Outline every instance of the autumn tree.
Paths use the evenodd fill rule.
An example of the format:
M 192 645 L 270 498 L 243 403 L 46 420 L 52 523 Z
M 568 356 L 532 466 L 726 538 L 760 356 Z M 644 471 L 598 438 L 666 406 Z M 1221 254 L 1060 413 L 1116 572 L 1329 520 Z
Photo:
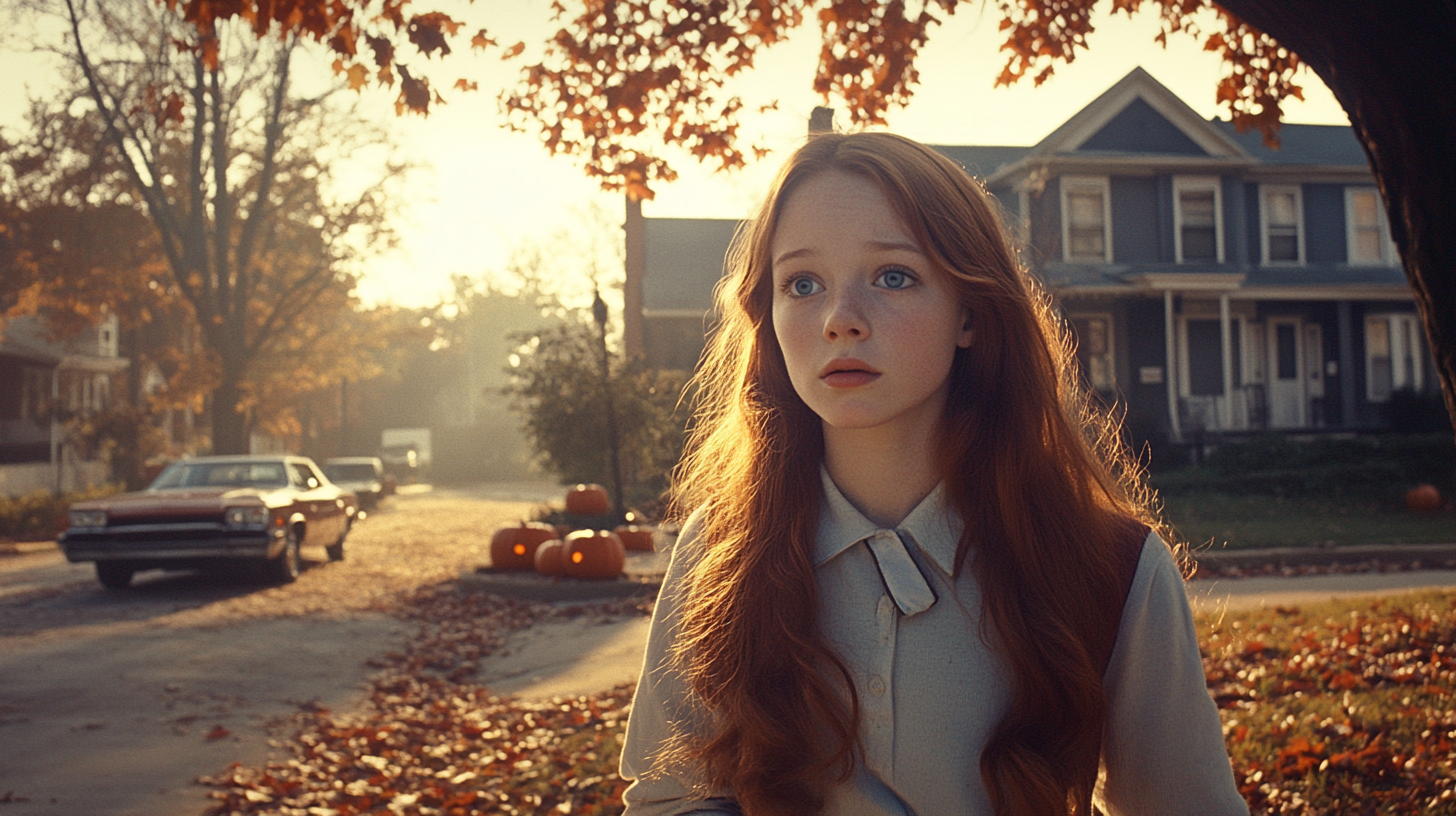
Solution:
M 1456 7 L 1447 0 L 1408 0 L 1396 4 L 1348 0 L 994 0 L 1009 59 L 996 83 L 1009 84 L 1029 75 L 1039 83 L 1088 45 L 1096 9 L 1156 13 L 1161 19 L 1160 43 L 1183 32 L 1223 58 L 1228 69 L 1216 92 L 1238 128 L 1257 127 L 1276 144 L 1282 101 L 1301 94 L 1295 75 L 1301 65 L 1312 69 L 1342 103 L 1370 162 L 1440 370 L 1448 411 L 1456 418 L 1456 164 L 1444 154 L 1456 124 L 1456 72 L 1450 69 L 1451 44 L 1456 41 Z M 733 3 L 692 0 L 560 0 L 551 6 L 560 29 L 545 43 L 539 61 L 522 64 L 520 82 L 500 95 L 508 123 L 540 134 L 548 151 L 576 156 L 606 189 L 625 189 L 634 200 L 651 196 L 651 185 L 675 177 L 661 148 L 680 146 L 700 161 L 736 168 L 757 148 L 739 146 L 740 100 L 724 93 L 726 79 L 752 68 L 757 55 L 809 20 L 818 22 L 822 45 L 812 88 L 841 100 L 855 125 L 882 124 L 891 109 L 909 103 L 919 78 L 915 59 L 936 25 L 959 9 L 960 0 L 884 0 L 742 0 Z M 337 56 L 336 69 L 359 83 L 399 84 L 398 109 L 425 113 L 443 97 L 419 66 L 464 44 L 518 59 L 526 47 L 495 31 L 472 28 L 438 9 L 412 10 L 409 0 L 389 0 L 377 14 L 366 0 L 248 0 L 225 4 L 164 0 L 204 33 L 235 17 L 246 21 L 259 36 L 276 30 L 326 43 Z M 472 90 L 473 82 L 462 77 L 453 87 Z
M 107 152 L 118 168 L 119 199 L 134 201 L 150 220 L 167 273 L 166 283 L 186 302 L 196 320 L 210 395 L 212 447 L 215 452 L 247 452 L 250 427 L 268 419 L 258 411 L 270 403 L 259 391 L 271 376 L 276 383 L 280 359 L 316 337 L 304 323 L 316 319 L 320 310 L 354 308 L 351 298 L 358 258 L 388 242 L 386 185 L 401 169 L 393 164 L 381 168 L 379 181 L 351 200 L 334 198 L 330 159 L 377 140 L 377 135 L 356 126 L 323 95 L 307 99 L 294 93 L 290 74 L 298 37 L 255 38 L 241 25 L 224 23 L 203 34 L 174 11 L 141 0 L 64 0 L 64 14 L 71 36 L 61 52 L 73 71 L 71 91 L 55 103 L 58 111 L 71 111 L 90 120 L 97 140 L 78 149 Z M 287 376 L 306 378 L 319 372 L 295 365 Z M 289 388 L 307 390 L 307 383 L 298 378 Z

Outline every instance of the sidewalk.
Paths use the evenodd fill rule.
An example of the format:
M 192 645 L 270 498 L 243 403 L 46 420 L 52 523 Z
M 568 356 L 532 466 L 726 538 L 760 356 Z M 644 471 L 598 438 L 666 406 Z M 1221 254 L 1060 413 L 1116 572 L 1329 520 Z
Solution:
M 500 652 L 483 660 L 476 679 L 497 692 L 532 699 L 588 694 L 638 680 L 649 621 L 644 616 L 608 622 L 587 616 L 572 621 L 551 621 L 514 634 Z M 1339 598 L 1402 593 L 1430 588 L 1456 588 L 1456 569 L 1311 575 L 1197 579 L 1187 583 L 1187 593 L 1195 612 L 1237 611 L 1265 606 L 1292 606 Z M 1327 550 L 1280 550 L 1263 552 L 1261 558 L 1248 551 L 1227 554 L 1232 564 L 1273 563 L 1293 566 L 1301 563 L 1330 564 Z M 1417 558 L 1433 564 L 1456 558 L 1456 545 L 1422 545 L 1417 549 L 1389 547 L 1383 550 L 1397 556 L 1392 562 L 1408 562 Z M 484 581 L 465 576 L 461 583 L 479 591 L 488 591 Z M 1361 561 L 1370 559 L 1369 548 L 1345 548 Z M 638 581 L 645 577 L 650 562 L 641 559 L 635 564 Z M 1309 555 L 1313 561 L 1299 561 L 1299 554 Z M 665 568 L 665 553 L 655 554 Z M 585 594 L 576 601 L 591 600 Z M 589 587 L 577 591 L 589 594 Z

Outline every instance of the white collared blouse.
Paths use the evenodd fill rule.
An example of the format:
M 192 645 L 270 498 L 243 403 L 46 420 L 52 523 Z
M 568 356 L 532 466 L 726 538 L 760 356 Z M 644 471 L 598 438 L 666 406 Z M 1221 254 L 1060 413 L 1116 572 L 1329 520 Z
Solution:
M 865 754 L 848 782 L 831 788 L 824 813 L 834 816 L 938 816 L 945 814 L 993 815 L 979 770 L 980 752 L 1010 703 L 1010 673 L 1000 656 L 981 639 L 980 588 L 968 569 L 952 579 L 960 526 L 938 487 L 893 530 L 879 528 L 855 509 L 824 472 L 824 503 L 815 550 L 822 631 L 851 672 L 861 706 L 860 735 Z M 1235 786 L 1215 706 L 1207 692 L 1193 622 L 1181 575 L 1167 546 L 1151 532 L 1144 544 L 1104 681 L 1109 707 L 1098 796 L 1108 814 L 1246 816 L 1248 809 Z M 624 794 L 628 816 L 738 813 L 728 791 L 706 799 L 694 798 L 684 769 L 653 768 L 653 759 L 676 723 L 691 719 L 688 687 L 669 663 L 684 579 L 701 554 L 699 517 L 690 517 L 682 529 L 654 615 L 621 759 L 622 777 L 636 780 Z

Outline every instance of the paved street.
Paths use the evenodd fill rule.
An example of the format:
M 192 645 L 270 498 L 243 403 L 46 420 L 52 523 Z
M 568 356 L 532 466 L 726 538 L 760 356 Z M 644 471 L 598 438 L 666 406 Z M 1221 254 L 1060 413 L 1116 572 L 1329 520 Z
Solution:
M 322 552 L 305 553 L 307 569 L 294 585 L 276 587 L 233 578 L 187 573 L 143 573 L 131 590 L 110 593 L 99 586 L 89 565 L 70 565 L 54 550 L 0 558 L 0 777 L 4 816 L 197 816 L 207 807 L 206 790 L 192 781 L 236 762 L 262 764 L 286 717 L 312 705 L 341 710 L 357 704 L 371 670 L 365 661 L 398 647 L 414 628 L 390 615 L 392 600 L 417 587 L 448 580 L 485 561 L 491 533 L 498 525 L 526 516 L 540 499 L 556 498 L 560 489 L 550 485 L 500 485 L 468 491 L 418 491 L 396 497 L 354 528 L 342 563 L 327 563 Z

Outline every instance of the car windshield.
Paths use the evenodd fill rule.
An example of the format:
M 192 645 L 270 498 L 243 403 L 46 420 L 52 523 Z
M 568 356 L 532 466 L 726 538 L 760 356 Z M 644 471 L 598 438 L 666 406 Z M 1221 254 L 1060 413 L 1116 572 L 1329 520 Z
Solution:
M 288 486 L 288 480 L 282 462 L 220 462 L 216 463 L 176 463 L 164 470 L 152 484 L 151 489 L 194 487 L 266 487 L 275 488 Z
M 371 481 L 377 478 L 373 464 L 363 463 L 365 464 L 330 464 L 324 466 L 324 473 L 332 481 L 337 482 L 364 481 Z

